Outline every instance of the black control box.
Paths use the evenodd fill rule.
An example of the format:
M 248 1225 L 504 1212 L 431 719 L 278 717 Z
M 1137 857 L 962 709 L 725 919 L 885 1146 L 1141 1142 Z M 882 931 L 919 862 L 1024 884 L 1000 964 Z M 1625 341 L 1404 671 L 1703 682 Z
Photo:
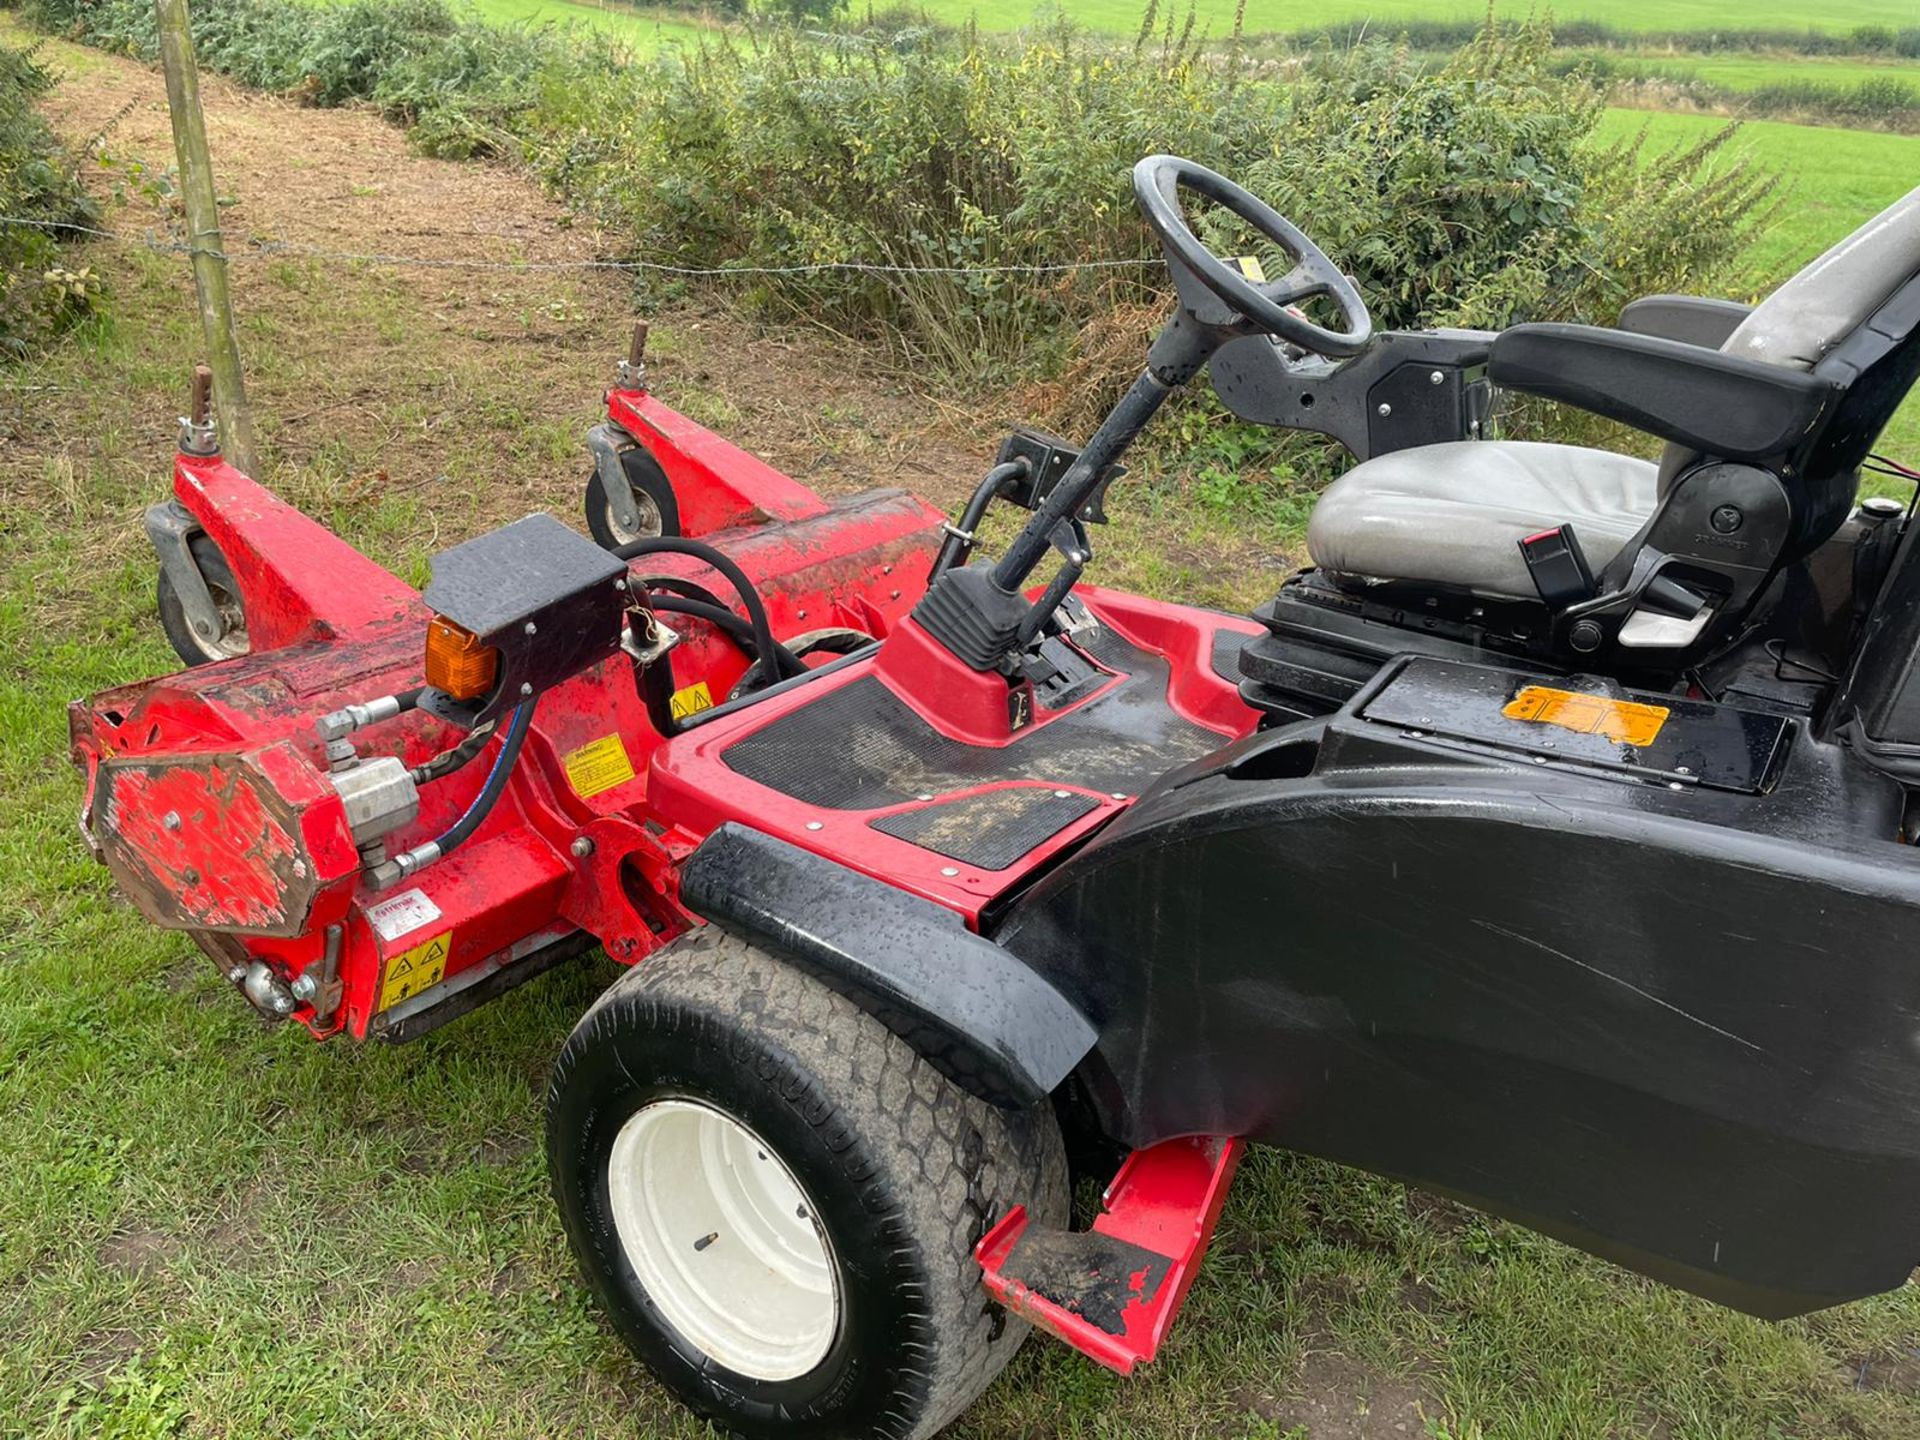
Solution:
M 433 689 L 422 695 L 421 707 L 452 722 L 471 728 L 618 653 L 628 605 L 627 563 L 546 514 L 534 514 L 436 555 L 431 561 L 431 579 L 421 598 L 430 610 L 468 631 L 499 655 L 493 689 L 475 701 L 460 701 Z

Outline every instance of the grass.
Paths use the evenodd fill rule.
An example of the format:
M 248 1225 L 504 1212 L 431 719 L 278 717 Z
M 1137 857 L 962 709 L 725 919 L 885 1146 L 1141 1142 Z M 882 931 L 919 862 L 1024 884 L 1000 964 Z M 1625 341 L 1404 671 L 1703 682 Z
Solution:
M 1551 8 L 1558 21 L 1599 20 L 1623 30 L 1653 31 L 1710 30 L 1733 23 L 1744 28 L 1847 30 L 1867 23 L 1898 27 L 1915 23 L 1912 0 L 1841 0 L 1809 6 L 1801 0 L 1756 0 L 1735 6 L 1724 0 L 1568 0 Z M 1423 19 L 1477 21 L 1488 8 L 1478 0 L 1323 0 L 1309 7 L 1276 0 L 1252 0 L 1246 5 L 1245 28 L 1248 34 L 1287 32 L 1348 23 L 1389 30 L 1395 21 Z M 1073 0 L 1063 6 L 1048 0 L 927 0 L 926 8 L 935 15 L 959 23 L 974 15 L 988 29 L 1015 29 L 1063 7 L 1078 22 L 1090 29 L 1129 34 L 1139 29 L 1143 0 Z M 1238 0 L 1194 0 L 1198 18 L 1211 34 L 1224 35 L 1231 29 Z M 1510 1 L 1498 9 L 1518 15 L 1530 7 Z M 1160 8 L 1184 14 L 1185 4 L 1174 0 Z
M 693 41 L 712 33 L 714 26 L 699 18 L 690 18 L 688 12 L 641 8 L 615 3 L 587 3 L 583 0 L 465 0 L 481 17 L 497 23 L 518 24 L 576 23 L 616 33 L 631 39 L 642 54 L 662 44 Z
M 1909 82 L 1920 90 L 1920 61 L 1890 59 L 1880 62 L 1824 56 L 1791 56 L 1749 53 L 1725 55 L 1656 55 L 1632 54 L 1631 63 L 1651 71 L 1692 78 L 1733 91 L 1750 91 L 1773 85 L 1808 84 L 1834 88 L 1853 87 L 1867 81 L 1892 78 Z
M 0 1408 L 0 1436 L 143 1440 L 165 1437 L 691 1437 L 704 1434 L 643 1377 L 583 1297 L 545 1194 L 537 1115 L 545 1071 L 562 1037 L 612 971 L 600 961 L 558 971 L 406 1049 L 322 1047 L 255 1021 L 188 942 L 139 923 L 79 844 L 62 707 L 71 697 L 175 667 L 155 624 L 140 509 L 162 494 L 183 369 L 197 348 L 189 289 L 177 259 L 102 248 L 87 255 L 114 283 L 113 312 L 30 369 L 0 376 L 13 441 L 0 459 L 0 912 Z M 1744 1319 L 1401 1186 L 1297 1157 L 1260 1153 L 1241 1172 L 1210 1261 L 1159 1364 L 1123 1383 L 1048 1342 L 1033 1342 L 956 1433 L 965 1436 L 1420 1437 L 1436 1440 L 1773 1440 L 1790 1436 L 1909 1440 L 1920 1433 L 1920 1286 L 1779 1326 Z M 618 283 L 530 275 L 442 276 L 290 261 L 237 270 L 238 304 L 276 487 L 398 572 L 419 577 L 426 555 L 495 519 L 577 504 L 580 432 L 628 315 Z M 897 400 L 815 341 L 744 340 L 724 315 L 690 305 L 656 317 L 657 378 L 667 399 L 824 488 L 908 482 L 951 504 L 1002 417 L 964 413 L 925 437 L 935 399 Z M 514 176 L 397 159 L 372 116 L 260 106 L 221 113 L 222 179 L 269 231 L 330 206 L 347 222 L 382 204 L 460 232 L 536 211 Z M 1278 578 L 1250 558 L 1295 520 L 1277 510 L 1253 527 L 1173 484 L 1119 486 L 1098 578 L 1163 594 L 1243 604 Z M 1801 191 L 1755 260 L 1761 267 L 1818 248 L 1889 198 L 1920 142 L 1755 125 L 1746 140 L 1801 165 Z M 146 97 L 113 134 L 117 150 L 165 154 L 150 72 L 55 42 L 47 48 L 109 112 Z M 285 195 L 303 176 L 250 154 L 282 133 L 325 135 L 327 200 Z M 1681 117 L 1654 117 L 1661 144 L 1692 133 Z M 893 445 L 932 471 L 882 468 Z

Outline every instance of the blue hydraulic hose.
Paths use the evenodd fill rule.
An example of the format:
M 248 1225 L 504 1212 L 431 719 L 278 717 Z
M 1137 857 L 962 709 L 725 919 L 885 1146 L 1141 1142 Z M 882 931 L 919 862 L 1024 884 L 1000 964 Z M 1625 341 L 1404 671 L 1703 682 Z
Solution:
M 497 802 L 516 761 L 532 717 L 534 702 L 529 700 L 516 707 L 511 716 L 505 736 L 484 784 L 467 809 L 445 833 L 432 842 L 442 856 L 470 837 Z

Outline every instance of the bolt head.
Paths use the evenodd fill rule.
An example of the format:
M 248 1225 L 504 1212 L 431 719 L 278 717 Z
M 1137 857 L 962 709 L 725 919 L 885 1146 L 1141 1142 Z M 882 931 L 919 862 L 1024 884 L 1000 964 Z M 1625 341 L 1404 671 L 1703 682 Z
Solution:
M 1435 370 L 1430 373 L 1429 380 L 1431 385 L 1438 386 L 1444 384 L 1445 378 L 1444 372 L 1440 370 Z
M 524 624 L 524 633 L 529 636 L 537 635 L 537 624 L 530 620 Z
M 523 697 L 531 696 L 533 693 L 533 688 L 530 682 L 523 682 L 519 688 L 519 694 Z
M 1383 402 L 1377 408 L 1377 414 L 1384 418 L 1392 415 L 1392 408 L 1390 404 Z
M 814 832 L 821 831 L 824 827 L 823 822 L 815 820 L 806 822 L 805 828 L 809 831 Z
M 950 878 L 957 877 L 960 873 L 957 867 L 949 866 L 942 866 L 939 873 L 944 877 Z
M 1735 505 L 1722 505 L 1715 508 L 1710 515 L 1710 525 L 1717 533 L 1730 534 L 1739 530 L 1744 522 L 1744 513 Z
M 580 835 L 575 837 L 570 846 L 571 854 L 577 858 L 586 859 L 595 853 L 595 842 L 589 837 L 585 835 Z
M 182 820 L 178 812 L 170 810 L 162 817 L 162 825 L 164 829 L 171 831 L 179 831 L 182 827 Z
M 1590 653 L 1599 648 L 1604 638 L 1604 632 L 1598 623 L 1590 619 L 1583 619 L 1576 622 L 1568 631 L 1568 640 L 1573 649 L 1582 653 Z

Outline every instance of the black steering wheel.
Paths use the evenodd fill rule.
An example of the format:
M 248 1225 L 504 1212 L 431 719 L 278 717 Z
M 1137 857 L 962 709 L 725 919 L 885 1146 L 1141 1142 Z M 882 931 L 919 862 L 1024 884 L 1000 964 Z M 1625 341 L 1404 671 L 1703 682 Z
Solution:
M 1235 182 L 1196 162 L 1169 155 L 1151 155 L 1140 161 L 1132 172 L 1135 195 L 1146 222 L 1160 240 L 1179 284 L 1182 267 L 1246 324 L 1215 327 L 1267 333 L 1324 356 L 1350 357 L 1363 351 L 1371 337 L 1371 319 L 1355 286 L 1300 229 Z M 1212 253 L 1187 224 L 1180 193 L 1185 188 L 1206 197 L 1240 218 L 1277 246 L 1293 263 L 1289 273 L 1275 281 L 1257 283 Z M 1346 328 L 1337 332 L 1309 320 L 1294 307 L 1303 300 L 1324 294 L 1340 309 Z

